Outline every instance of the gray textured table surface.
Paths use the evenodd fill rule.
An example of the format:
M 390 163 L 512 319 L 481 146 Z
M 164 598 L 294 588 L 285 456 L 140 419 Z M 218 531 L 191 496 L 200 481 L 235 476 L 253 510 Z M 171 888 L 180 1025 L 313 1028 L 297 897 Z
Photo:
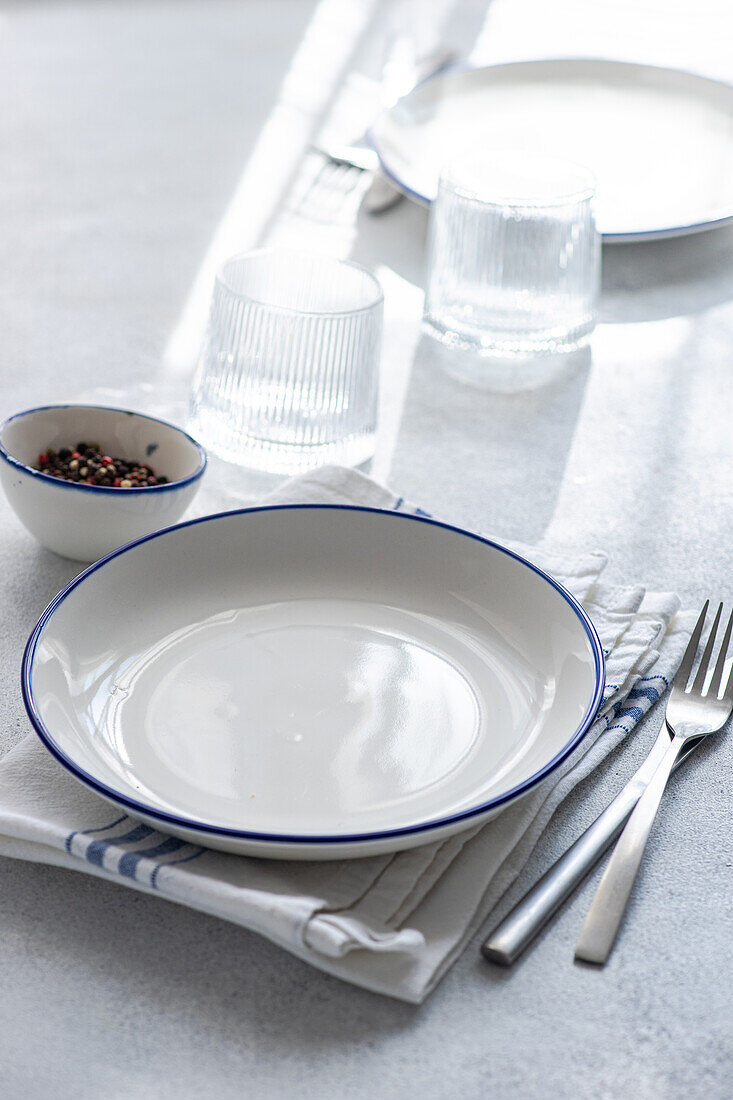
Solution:
M 0 859 L 0 1092 L 10 1097 L 402 1097 L 726 1097 L 731 1095 L 731 740 L 704 748 L 670 787 L 617 952 L 603 972 L 573 966 L 572 947 L 593 889 L 587 884 L 516 970 L 501 973 L 482 962 L 473 943 L 423 1007 L 410 1007 L 340 984 L 239 928 L 100 881 L 40 866 Z M 101 386 L 137 386 L 156 370 L 190 284 L 316 5 L 292 1 L 0 4 L 0 414 Z M 417 346 L 387 471 L 393 486 L 444 517 L 506 537 L 534 540 L 545 534 L 610 552 L 609 578 L 678 591 L 689 606 L 708 594 L 733 600 L 733 229 L 695 237 L 605 250 L 602 318 L 589 357 L 546 386 L 524 394 L 501 395 L 456 384 L 424 343 Z M 8 748 L 28 731 L 17 685 L 21 648 L 40 611 L 77 569 L 34 545 L 1 502 L 0 569 L 4 630 L 0 633 L 0 746 Z M 360 225 L 354 254 L 417 284 L 425 214 L 405 204 L 382 220 Z M 546 860 L 626 777 L 662 719 L 653 711 L 601 791 L 589 784 L 576 792 L 542 849 Z

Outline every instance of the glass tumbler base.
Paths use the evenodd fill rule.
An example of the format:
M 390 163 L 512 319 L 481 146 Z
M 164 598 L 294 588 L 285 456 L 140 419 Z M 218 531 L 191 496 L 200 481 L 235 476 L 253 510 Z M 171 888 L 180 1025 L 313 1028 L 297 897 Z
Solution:
M 328 464 L 357 466 L 367 461 L 374 455 L 377 434 L 373 431 L 330 442 L 310 445 L 275 442 L 245 435 L 232 440 L 230 432 L 208 417 L 196 417 L 190 423 L 190 431 L 208 450 L 224 461 L 258 471 L 278 474 L 293 475 Z
M 506 359 L 539 355 L 573 353 L 587 344 L 594 327 L 594 322 L 590 321 L 569 331 L 557 332 L 543 332 L 536 334 L 462 330 L 427 314 L 423 319 L 423 328 L 426 333 L 447 347 L 472 352 L 483 357 Z

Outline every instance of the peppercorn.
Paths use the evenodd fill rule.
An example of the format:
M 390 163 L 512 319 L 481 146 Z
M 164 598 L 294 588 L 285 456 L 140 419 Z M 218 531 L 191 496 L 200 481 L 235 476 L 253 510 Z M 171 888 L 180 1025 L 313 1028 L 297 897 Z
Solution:
M 56 450 L 50 447 L 38 454 L 36 469 L 57 479 L 94 486 L 104 486 L 118 488 L 153 487 L 167 483 L 168 479 L 157 475 L 149 465 L 109 455 L 103 454 L 98 443 L 79 441 L 75 448 L 63 447 Z

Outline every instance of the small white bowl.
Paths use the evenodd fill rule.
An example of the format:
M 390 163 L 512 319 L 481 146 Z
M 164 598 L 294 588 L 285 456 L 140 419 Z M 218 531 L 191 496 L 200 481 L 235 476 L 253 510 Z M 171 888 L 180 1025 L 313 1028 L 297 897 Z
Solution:
M 140 413 L 111 407 L 87 405 L 55 405 L 26 410 L 10 417 L 0 425 L 0 478 L 9 503 L 25 527 L 42 545 L 70 559 L 91 562 L 125 543 L 178 521 L 197 493 L 206 465 L 205 451 L 191 436 L 168 422 Z M 33 468 L 40 454 L 50 447 L 59 449 L 85 439 L 98 441 L 108 454 L 152 464 L 157 474 L 168 478 L 168 483 L 158 486 L 118 488 L 63 481 Z

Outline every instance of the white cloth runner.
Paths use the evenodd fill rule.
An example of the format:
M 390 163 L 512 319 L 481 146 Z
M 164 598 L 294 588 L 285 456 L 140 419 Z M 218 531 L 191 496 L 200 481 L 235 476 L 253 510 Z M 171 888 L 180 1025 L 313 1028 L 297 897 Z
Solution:
M 542 549 L 513 546 L 552 574 L 581 600 L 599 632 L 607 660 L 607 681 L 601 714 L 573 755 L 538 787 L 491 822 L 448 839 L 394 855 L 328 863 L 304 863 L 257 860 L 210 851 L 164 835 L 118 811 L 73 779 L 31 734 L 0 762 L 0 854 L 78 869 L 171 899 L 251 928 L 322 969 L 367 988 L 413 1002 L 422 1001 L 519 874 L 550 817 L 568 792 L 610 753 L 662 693 L 679 662 L 691 627 L 690 616 L 678 614 L 678 599 L 670 594 L 649 594 L 640 587 L 612 587 L 598 580 L 606 560 L 598 552 L 571 558 Z M 288 482 L 267 500 L 280 503 L 305 501 L 351 503 L 405 511 L 418 511 L 358 472 L 330 467 Z

